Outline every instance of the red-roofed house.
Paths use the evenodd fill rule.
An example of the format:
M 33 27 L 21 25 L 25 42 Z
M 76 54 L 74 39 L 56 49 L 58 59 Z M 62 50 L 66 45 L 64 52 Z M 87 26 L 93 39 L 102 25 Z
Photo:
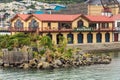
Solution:
M 83 44 L 90 43 L 99 43 L 112 42 L 112 38 L 113 24 L 114 20 L 109 17 L 103 16 L 87 16 L 80 14 L 71 15 L 57 14 L 31 14 L 27 15 L 23 14 L 19 14 L 12 18 L 11 21 L 11 25 L 10 32 L 11 30 L 12 34 L 18 32 L 22 32 L 26 33 L 33 32 L 39 34 L 50 36 L 50 37 L 57 45 L 59 42 L 59 36 L 63 36 L 68 40 L 68 44 L 78 44 L 85 43 Z

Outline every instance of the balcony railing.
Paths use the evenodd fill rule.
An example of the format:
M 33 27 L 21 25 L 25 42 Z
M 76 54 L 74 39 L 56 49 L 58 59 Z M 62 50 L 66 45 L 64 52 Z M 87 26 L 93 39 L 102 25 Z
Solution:
M 73 29 L 64 29 L 52 28 L 51 29 L 47 28 L 33 28 L 29 27 L 19 28 L 11 27 L 7 30 L 15 32 L 26 32 L 24 31 L 29 32 L 35 31 L 44 32 L 60 32 L 73 31 Z
M 8 27 L 0 27 L 0 32 L 9 32 Z
M 114 31 L 120 31 L 120 27 L 116 27 L 115 26 Z
M 85 32 L 89 31 L 93 32 L 92 31 L 94 32 L 95 30 L 96 32 L 99 31 L 113 31 L 113 29 L 109 28 L 96 28 L 88 27 L 85 27 L 81 28 L 75 28 L 74 31 L 79 31 L 77 32 L 82 31 L 87 31 Z
M 80 31 L 93 31 L 93 29 L 91 28 L 81 27 L 83 28 L 74 28 L 74 31 L 78 32 L 77 31 L 79 32 Z
M 30 31 L 35 31 L 39 28 L 33 28 L 27 27 L 21 28 L 11 27 L 7 30 L 11 31 L 15 32 L 13 31 L 17 32 L 15 31 L 19 32 Z
M 73 32 L 71 31 L 76 32 L 81 32 L 79 31 L 83 32 L 81 31 L 86 32 L 90 32 L 88 31 L 92 32 L 105 31 L 114 31 L 114 29 L 108 28 L 97 28 L 99 29 L 89 27 L 77 28 L 71 29 L 73 28 L 68 29 L 64 28 L 60 28 L 60 29 L 56 27 L 54 28 L 45 28 L 47 27 L 41 28 L 32 28 L 28 27 L 20 28 L 11 27 L 7 29 L 9 30 L 7 31 L 18 32 L 31 32 L 35 31 L 44 32 L 71 32 L 69 31 Z M 120 29 L 120 28 L 118 29 L 119 31 Z
M 72 28 L 66 29 L 68 28 L 61 28 L 55 27 L 51 28 L 45 27 L 41 30 L 44 32 L 62 32 L 73 31 L 73 29 Z

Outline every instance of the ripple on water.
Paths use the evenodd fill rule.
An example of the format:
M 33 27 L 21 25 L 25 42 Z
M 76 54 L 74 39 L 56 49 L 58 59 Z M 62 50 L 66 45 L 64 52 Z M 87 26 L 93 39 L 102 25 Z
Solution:
M 30 70 L 14 69 L 0 69 L 0 79 L 5 80 L 120 80 L 120 57 L 116 57 L 118 58 L 113 59 L 112 63 L 108 65 L 95 65 L 82 67 L 76 68 L 70 68 L 62 69 L 46 70 Z

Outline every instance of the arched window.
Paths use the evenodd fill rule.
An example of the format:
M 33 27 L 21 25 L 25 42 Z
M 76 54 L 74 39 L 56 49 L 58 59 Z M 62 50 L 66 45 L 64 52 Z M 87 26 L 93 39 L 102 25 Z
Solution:
M 57 43 L 58 45 L 63 38 L 63 34 L 60 33 L 56 35 L 56 36 Z
M 100 43 L 102 41 L 102 37 L 101 33 L 97 33 L 96 38 L 98 43 Z
M 81 20 L 80 19 L 77 23 L 77 28 L 82 28 L 84 25 L 83 21 Z
M 73 34 L 69 33 L 71 34 L 67 34 L 68 44 L 73 44 Z
M 52 39 L 52 34 L 48 33 L 46 36 L 50 37 L 51 41 Z
M 29 27 L 32 28 L 38 28 L 39 27 L 39 23 L 34 19 L 33 18 L 29 24 Z
M 23 23 L 19 18 L 14 24 L 15 27 L 18 28 L 23 28 Z
M 92 43 L 93 41 L 93 35 L 90 33 L 88 33 L 87 36 L 87 41 L 88 43 Z
M 111 34 L 107 33 L 105 35 L 105 42 L 110 42 L 110 35 Z
M 78 43 L 83 43 L 83 34 L 80 33 L 76 36 L 78 36 Z

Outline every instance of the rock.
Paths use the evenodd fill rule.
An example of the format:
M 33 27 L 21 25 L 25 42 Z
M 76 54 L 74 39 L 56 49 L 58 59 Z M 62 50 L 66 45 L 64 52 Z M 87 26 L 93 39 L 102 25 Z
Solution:
M 58 65 L 52 64 L 51 67 L 54 68 L 59 68 L 59 66 Z
M 25 69 L 29 69 L 29 64 L 28 63 L 24 63 L 22 64 L 17 68 Z
M 9 67 L 11 65 L 7 64 L 4 64 L 4 67 Z
M 24 64 L 23 69 L 29 69 L 29 64 L 25 63 Z
M 38 63 L 37 68 L 37 69 L 41 69 L 43 65 L 43 63 L 42 62 Z
M 25 64 L 20 64 L 22 65 L 19 66 L 17 67 L 22 69 L 24 65 Z
M 65 61 L 62 57 L 60 60 L 62 64 L 65 64 Z
M 47 69 L 50 68 L 50 64 L 47 62 L 43 62 L 43 66 L 42 67 L 43 69 Z
M 35 57 L 35 59 L 29 61 L 29 66 L 32 68 L 36 68 L 38 63 L 38 61 Z
M 102 63 L 103 64 L 109 64 L 111 61 L 108 59 L 104 59 Z
M 79 61 L 79 65 L 82 65 L 82 61 Z
M 0 66 L 3 66 L 3 62 L 4 61 L 0 60 Z
M 112 61 L 112 58 L 110 56 L 106 56 L 105 59 L 109 59 L 107 60 Z
M 80 65 L 79 62 L 76 62 L 76 66 L 79 66 Z
M 10 65 L 10 67 L 15 67 L 12 65 Z
M 62 66 L 62 62 L 59 60 L 55 60 L 55 64 L 59 66 Z
M 46 57 L 41 57 L 41 61 L 45 62 L 47 60 Z

